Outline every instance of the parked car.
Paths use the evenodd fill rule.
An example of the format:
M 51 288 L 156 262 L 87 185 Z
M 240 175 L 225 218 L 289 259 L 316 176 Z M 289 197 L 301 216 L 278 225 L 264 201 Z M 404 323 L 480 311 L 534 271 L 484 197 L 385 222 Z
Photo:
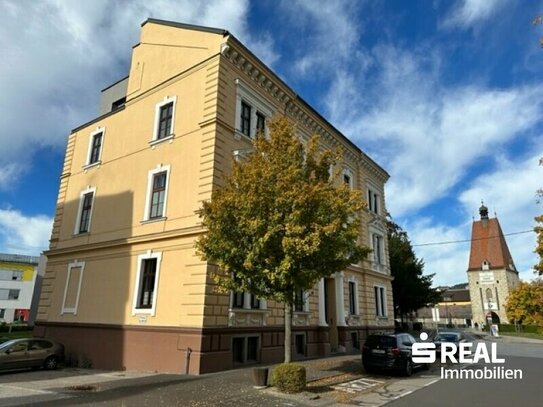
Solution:
M 458 347 L 459 343 L 466 342 L 466 338 L 464 336 L 461 332 L 449 331 L 442 331 L 437 333 L 433 340 L 436 345 L 436 352 L 439 353 L 441 352 L 441 343 L 454 343 Z
M 410 376 L 415 368 L 429 369 L 429 365 L 425 364 L 415 364 L 412 359 L 412 346 L 416 341 L 412 335 L 405 333 L 398 333 L 396 334 L 373 334 L 368 336 L 363 346 L 362 355 L 362 363 L 366 371 L 370 372 L 381 369 L 386 370 L 391 370 Z
M 51 340 L 38 338 L 22 338 L 20 339 L 14 339 L 0 344 L 0 369 L 38 368 L 42 367 L 49 370 L 56 369 L 60 363 L 64 360 L 64 346 Z

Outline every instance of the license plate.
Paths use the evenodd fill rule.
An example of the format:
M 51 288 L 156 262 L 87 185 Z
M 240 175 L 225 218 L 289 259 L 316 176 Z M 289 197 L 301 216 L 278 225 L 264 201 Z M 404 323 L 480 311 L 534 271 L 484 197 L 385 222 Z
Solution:
M 378 349 L 374 349 L 373 348 L 372 353 L 379 354 L 384 354 L 385 352 L 385 350 Z

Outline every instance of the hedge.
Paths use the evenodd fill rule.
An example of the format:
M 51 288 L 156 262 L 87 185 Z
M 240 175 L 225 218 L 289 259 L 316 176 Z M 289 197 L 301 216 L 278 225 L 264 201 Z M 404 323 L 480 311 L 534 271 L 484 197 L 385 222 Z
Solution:
M 306 385 L 306 369 L 301 365 L 293 363 L 284 363 L 274 368 L 272 372 L 271 385 L 278 388 L 281 392 L 288 393 L 297 393 L 303 391 Z
M 28 325 L 14 324 L 11 327 L 11 332 L 20 331 L 32 331 L 34 327 L 29 327 Z M 10 332 L 10 327 L 7 323 L 3 323 L 1 324 L 0 325 L 0 333 L 6 332 Z

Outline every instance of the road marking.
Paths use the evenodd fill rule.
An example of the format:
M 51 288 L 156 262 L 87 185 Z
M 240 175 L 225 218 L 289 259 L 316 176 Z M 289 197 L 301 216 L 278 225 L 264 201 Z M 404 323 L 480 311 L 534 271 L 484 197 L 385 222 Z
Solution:
M 352 381 L 340 384 L 332 387 L 333 389 L 343 391 L 350 393 L 355 393 L 364 391 L 373 387 L 375 387 L 385 383 L 385 382 L 372 379 L 363 378 L 357 379 Z
M 1 386 L 0 384 L 0 388 L 8 388 L 18 390 L 22 390 L 26 392 L 32 392 L 44 394 L 54 394 L 54 392 L 50 391 L 35 389 L 24 387 L 2 384 Z

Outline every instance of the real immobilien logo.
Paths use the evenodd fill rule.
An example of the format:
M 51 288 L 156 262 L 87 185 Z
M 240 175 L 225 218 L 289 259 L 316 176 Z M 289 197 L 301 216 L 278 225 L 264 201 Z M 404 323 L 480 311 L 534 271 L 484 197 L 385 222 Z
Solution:
M 474 364 L 482 361 L 488 364 L 501 364 L 505 363 L 505 359 L 497 357 L 497 343 L 490 343 L 490 353 L 485 343 L 462 342 L 458 344 L 442 342 L 440 346 L 441 363 L 464 364 Z M 509 380 L 522 379 L 522 369 L 507 369 L 502 366 L 495 366 L 489 367 L 485 365 L 481 368 L 467 369 L 447 369 L 441 366 L 441 378 L 444 379 L 504 379 Z M 435 363 L 437 348 L 435 343 L 431 342 L 425 342 L 428 338 L 428 334 L 424 333 L 420 333 L 420 339 L 424 342 L 418 342 L 412 345 L 412 361 L 418 364 L 425 363 Z

